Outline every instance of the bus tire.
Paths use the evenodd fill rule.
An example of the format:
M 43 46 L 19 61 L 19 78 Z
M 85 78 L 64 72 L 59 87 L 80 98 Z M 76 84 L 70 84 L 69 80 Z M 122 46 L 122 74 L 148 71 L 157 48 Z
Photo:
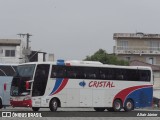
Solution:
M 102 112 L 106 109 L 104 108 L 94 108 L 95 111 L 100 112 Z
M 107 111 L 112 112 L 114 111 L 113 107 L 109 107 L 111 108 L 107 108 L 106 107 Z
M 127 99 L 124 106 L 124 109 L 126 112 L 131 111 L 134 109 L 134 104 L 132 100 L 131 99 Z
M 115 101 L 114 99 L 113 106 L 113 110 L 116 112 L 120 111 L 122 108 L 122 101 L 120 99 L 116 99 Z
M 57 111 L 58 105 L 58 100 L 54 98 L 50 101 L 50 107 L 49 105 L 50 110 L 54 112 Z
M 0 98 L 0 109 L 2 109 L 3 108 L 2 101 Z
M 39 111 L 40 108 L 38 107 L 32 107 L 32 110 L 35 111 Z

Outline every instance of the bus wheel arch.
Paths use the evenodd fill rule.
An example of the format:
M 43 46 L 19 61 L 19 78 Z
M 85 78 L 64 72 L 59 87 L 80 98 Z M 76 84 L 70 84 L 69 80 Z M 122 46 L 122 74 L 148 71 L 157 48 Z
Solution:
M 122 101 L 120 98 L 116 98 L 113 102 L 113 109 L 116 113 L 117 112 L 121 110 L 123 106 Z
M 100 108 L 94 107 L 94 110 L 98 112 L 104 112 L 105 108 Z
M 39 111 L 40 107 L 32 107 L 32 110 L 35 111 Z
M 134 104 L 135 104 L 133 99 L 129 98 L 124 102 L 124 110 L 128 112 L 129 111 L 135 110 L 134 109 Z
M 61 103 L 59 99 L 56 97 L 55 97 L 51 99 L 49 105 L 50 110 L 54 112 L 58 110 L 56 109 L 59 107 L 61 107 Z

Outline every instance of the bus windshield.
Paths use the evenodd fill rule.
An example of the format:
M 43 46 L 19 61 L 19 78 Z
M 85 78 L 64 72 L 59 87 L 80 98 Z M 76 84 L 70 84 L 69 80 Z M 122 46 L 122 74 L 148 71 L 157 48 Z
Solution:
M 30 64 L 32 65 L 21 65 L 17 67 L 17 71 L 15 76 L 26 77 L 30 77 L 30 79 L 32 79 L 35 67 L 35 64 Z
M 11 87 L 11 91 L 9 92 L 11 92 L 11 96 L 21 96 L 25 95 L 30 94 L 30 90 L 26 90 L 26 81 L 32 80 L 33 78 L 33 76 L 35 68 L 36 65 L 34 64 L 31 64 L 27 65 L 19 65 L 17 68 L 16 74 L 13 78 Z

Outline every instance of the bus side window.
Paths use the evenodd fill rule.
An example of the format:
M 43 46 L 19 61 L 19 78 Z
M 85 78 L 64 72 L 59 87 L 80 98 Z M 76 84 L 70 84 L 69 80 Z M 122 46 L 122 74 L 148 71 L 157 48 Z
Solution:
M 66 76 L 66 70 L 65 66 L 52 66 L 51 78 L 65 78 Z
M 100 68 L 99 73 L 99 75 L 100 73 L 99 78 L 103 80 L 107 79 L 108 73 L 108 72 L 107 68 Z
M 88 67 L 89 68 L 85 68 L 85 75 L 86 79 L 95 79 L 99 78 L 99 69 L 98 68 Z
M 117 77 L 118 77 L 118 80 L 126 80 L 126 69 L 119 69 L 119 73 Z
M 15 71 L 16 66 L 8 65 L 0 65 L 0 76 L 13 76 L 15 74 L 16 70 Z
M 57 76 L 57 71 L 58 67 L 53 65 L 52 68 L 51 74 L 51 78 L 56 78 Z
M 79 79 L 84 79 L 84 73 L 83 75 L 84 71 L 83 73 L 83 67 L 76 67 L 78 66 L 75 67 L 74 65 L 73 69 L 74 69 L 72 73 L 71 73 L 73 77 L 74 75 L 74 78 Z
M 118 80 L 123 80 L 122 70 L 120 69 L 116 69 L 115 72 L 115 79 Z
M 106 78 L 105 74 L 101 69 L 100 71 L 100 79 L 105 79 Z
M 145 70 L 141 70 L 140 73 L 140 81 L 150 81 L 150 76 L 149 71 Z
M 58 66 L 56 73 L 56 77 L 59 78 L 63 78 L 63 72 L 64 72 L 63 68 L 59 67 Z
M 66 77 L 69 78 L 76 78 L 77 75 L 75 71 L 74 67 L 66 67 L 67 71 L 66 69 L 67 73 L 66 71 Z
M 73 72 L 75 71 L 67 71 L 67 78 L 76 78 L 76 73 Z
M 139 79 L 137 75 L 138 75 L 138 70 L 134 70 L 128 69 L 126 72 L 126 80 L 129 81 L 138 81 Z
M 3 72 L 0 68 L 0 76 L 7 76 L 4 72 L 4 70 Z
M 110 68 L 108 69 L 106 75 L 107 73 L 107 78 L 106 76 L 107 80 L 109 80 L 113 79 L 114 81 L 115 78 L 115 74 L 114 76 L 115 70 Z
M 147 72 L 147 81 L 149 82 L 151 78 L 151 74 L 149 70 Z

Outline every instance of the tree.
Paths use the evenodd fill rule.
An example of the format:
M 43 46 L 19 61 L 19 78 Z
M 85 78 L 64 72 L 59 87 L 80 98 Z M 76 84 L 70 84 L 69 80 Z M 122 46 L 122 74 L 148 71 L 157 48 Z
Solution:
M 108 64 L 119 65 L 129 65 L 129 62 L 124 60 L 119 60 L 116 56 L 112 54 L 108 54 L 105 50 L 101 49 L 100 49 L 92 55 L 90 56 L 85 56 L 87 57 L 83 60 L 90 61 L 98 61 L 104 64 Z

